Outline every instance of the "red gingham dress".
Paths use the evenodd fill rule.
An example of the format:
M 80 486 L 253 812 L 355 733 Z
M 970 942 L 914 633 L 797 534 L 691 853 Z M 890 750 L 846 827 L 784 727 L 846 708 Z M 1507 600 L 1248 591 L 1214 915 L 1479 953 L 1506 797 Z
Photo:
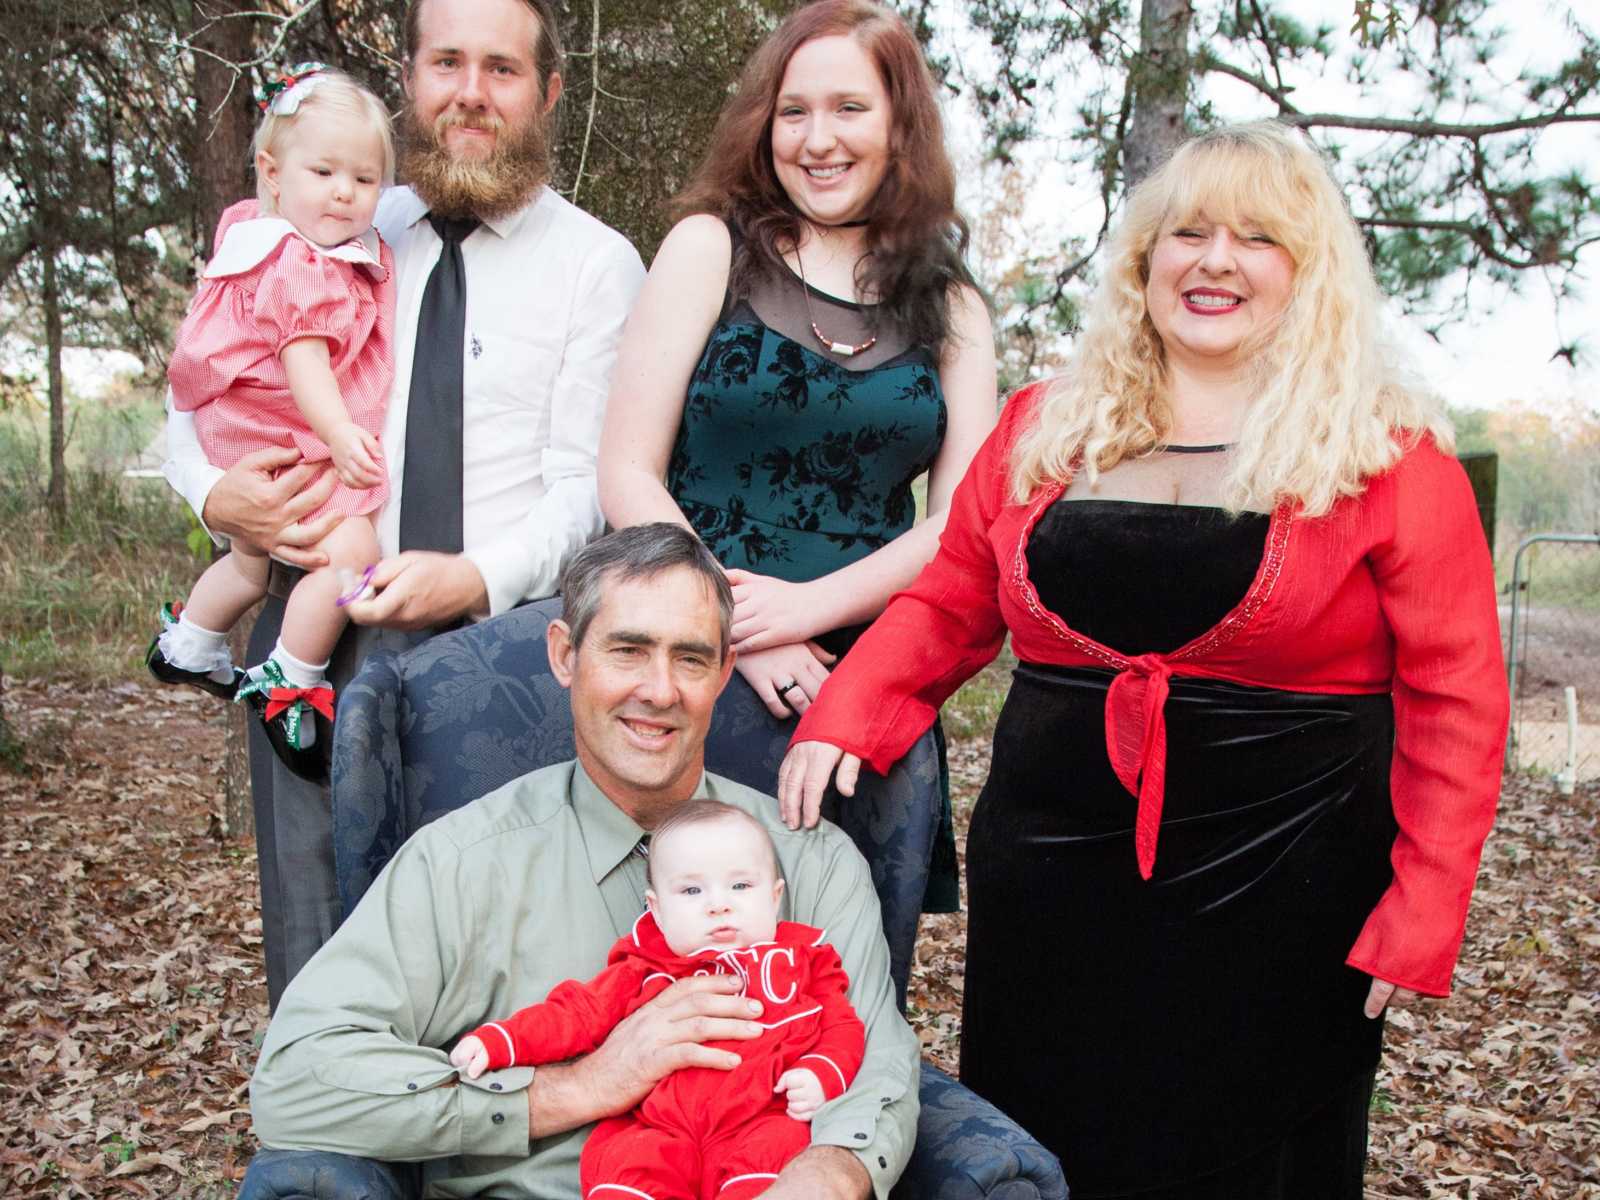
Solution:
M 175 408 L 194 413 L 196 434 L 209 462 L 226 470 L 248 453 L 269 447 L 295 446 L 308 462 L 329 461 L 330 451 L 311 429 L 294 403 L 278 354 L 285 344 L 303 336 L 325 338 L 332 368 L 351 419 L 376 436 L 380 435 L 394 371 L 393 341 L 395 301 L 392 251 L 371 234 L 379 259 L 358 239 L 325 252 L 296 233 L 286 220 L 259 217 L 255 199 L 231 205 L 220 221 L 212 259 L 178 334 L 168 373 Z M 339 485 L 318 513 L 363 514 L 377 510 L 388 497 L 388 481 L 367 490 Z

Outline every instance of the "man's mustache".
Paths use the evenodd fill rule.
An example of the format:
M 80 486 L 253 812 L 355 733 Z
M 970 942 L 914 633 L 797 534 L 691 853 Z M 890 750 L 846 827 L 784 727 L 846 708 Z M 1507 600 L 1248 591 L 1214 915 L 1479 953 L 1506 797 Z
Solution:
M 454 128 L 492 132 L 498 135 L 505 127 L 504 120 L 496 116 L 462 113 L 443 113 L 434 120 L 434 132 L 436 137 L 442 137 L 447 130 Z

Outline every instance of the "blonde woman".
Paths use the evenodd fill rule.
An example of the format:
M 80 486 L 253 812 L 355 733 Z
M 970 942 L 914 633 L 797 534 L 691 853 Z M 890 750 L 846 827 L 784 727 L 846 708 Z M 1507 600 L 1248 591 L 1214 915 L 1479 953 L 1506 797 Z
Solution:
M 1358 230 L 1321 158 L 1290 130 L 1261 123 L 1195 138 L 1133 194 L 1074 362 L 1063 377 L 1018 393 L 957 491 L 938 556 L 853 650 L 802 719 L 779 781 L 786 819 L 810 824 L 828 778 L 852 793 L 861 762 L 880 772 L 897 758 L 959 684 L 994 657 L 1008 631 L 1021 663 L 995 733 L 992 771 L 974 812 L 967 850 L 970 908 L 961 1077 L 1059 1153 L 1075 1197 L 1137 1196 L 1149 1200 L 1356 1200 L 1361 1196 L 1368 1107 L 1386 1004 L 1448 992 L 1481 845 L 1493 818 L 1507 713 L 1490 559 L 1439 403 L 1398 374 L 1380 334 L 1380 299 Z

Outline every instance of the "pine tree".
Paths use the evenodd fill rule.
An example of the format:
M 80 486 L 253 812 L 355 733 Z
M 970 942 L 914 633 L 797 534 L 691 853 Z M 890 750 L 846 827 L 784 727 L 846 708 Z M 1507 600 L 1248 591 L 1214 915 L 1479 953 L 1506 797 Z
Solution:
M 0 87 L 21 102 L 0 106 L 0 284 L 14 314 L 43 330 L 50 417 L 50 476 L 46 503 L 56 524 L 66 519 L 66 419 L 61 364 L 64 345 L 116 346 L 159 354 L 172 294 L 164 268 L 172 262 L 151 232 L 182 219 L 185 211 L 182 152 L 164 115 L 182 106 L 172 81 L 154 68 L 145 46 L 154 29 L 149 18 L 158 8 L 128 10 L 107 0 L 4 0 L 0 5 Z
M 1593 13 L 1576 4 L 1493 4 L 1487 0 L 1341 0 L 1337 20 L 1307 26 L 1271 0 L 1084 0 L 1058 4 L 1025 0 L 970 0 L 967 17 L 999 67 L 963 66 L 943 39 L 933 40 L 948 82 L 973 96 L 987 124 L 992 156 L 1004 163 L 1047 137 L 1096 183 L 1102 202 L 1097 230 L 1057 254 L 1055 271 L 1034 282 L 1034 312 L 1055 310 L 1086 276 L 1126 192 L 1187 135 L 1224 121 L 1212 82 L 1232 80 L 1225 119 L 1270 116 L 1301 128 L 1334 159 L 1385 287 L 1434 326 L 1464 314 L 1474 279 L 1514 288 L 1535 271 L 1548 277 L 1559 295 L 1571 287 L 1581 249 L 1600 239 L 1600 197 L 1588 169 L 1553 167 L 1553 130 L 1593 130 L 1600 121 L 1600 38 Z M 1539 21 L 1538 50 L 1557 61 L 1507 77 L 1511 18 Z M 1300 99 L 1309 82 L 1335 74 L 1349 85 L 1353 103 L 1334 112 Z M 902 0 L 902 6 L 927 25 L 932 0 Z

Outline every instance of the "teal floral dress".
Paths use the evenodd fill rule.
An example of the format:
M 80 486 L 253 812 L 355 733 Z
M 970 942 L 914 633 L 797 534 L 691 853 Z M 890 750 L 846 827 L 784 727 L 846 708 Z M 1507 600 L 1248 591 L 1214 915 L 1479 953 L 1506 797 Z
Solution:
M 852 370 L 766 326 L 746 304 L 716 325 L 691 379 L 666 485 L 690 523 L 723 564 L 799 583 L 831 573 L 879 549 L 911 527 L 916 515 L 912 484 L 933 463 L 944 438 L 946 414 L 934 356 L 924 348 L 909 348 L 872 369 Z M 860 630 L 842 630 L 825 637 L 829 649 L 841 654 Z
M 911 528 L 917 515 L 912 483 L 932 465 L 943 443 L 947 418 L 936 353 L 880 327 L 873 306 L 853 304 L 805 286 L 792 276 L 758 285 L 748 297 L 729 297 L 692 374 L 665 484 L 687 519 L 723 565 L 800 583 L 825 576 L 870 554 Z M 885 780 L 865 772 L 856 797 L 826 813 L 853 835 L 869 862 L 886 912 L 912 912 L 906 928 L 886 927 L 896 982 L 904 996 L 918 911 L 955 912 L 960 897 L 941 730 L 936 725 L 933 735 Z M 707 752 L 759 757 L 775 777 L 795 721 L 775 719 L 737 673 L 718 707 L 737 707 L 737 719 L 720 721 L 712 736 L 729 740 Z M 890 850 L 886 832 L 925 818 L 924 853 L 908 853 L 903 839 Z M 843 656 L 865 625 L 830 631 L 816 639 L 825 649 Z M 873 344 L 853 357 L 831 353 L 810 328 L 814 320 L 831 341 Z M 906 889 L 919 890 L 906 905 Z

